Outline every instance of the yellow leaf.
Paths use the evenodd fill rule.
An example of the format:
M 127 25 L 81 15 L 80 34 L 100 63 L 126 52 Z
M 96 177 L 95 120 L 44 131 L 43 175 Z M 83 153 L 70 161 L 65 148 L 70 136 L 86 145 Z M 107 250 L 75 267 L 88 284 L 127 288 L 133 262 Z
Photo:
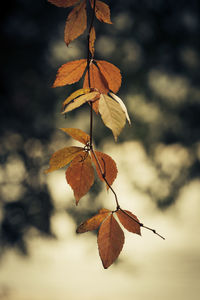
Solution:
M 121 228 L 118 223 L 115 219 L 112 213 L 101 225 L 99 230 L 98 237 L 97 241 L 98 241 L 99 254 L 105 269 L 107 268 L 116 260 L 120 253 L 123 247 L 124 241 L 124 234 Z
M 111 92 L 109 94 L 113 99 L 119 103 L 126 116 L 127 122 L 128 120 L 129 125 L 131 125 L 131 123 L 128 113 L 127 109 L 123 101 L 116 95 Z
M 112 90 L 115 94 L 118 91 L 121 85 L 121 81 L 122 81 L 120 70 L 114 65 L 106 61 L 97 60 L 96 62 L 98 67 L 100 70 L 100 71 L 106 80 L 108 84 L 110 90 Z
M 78 233 L 84 233 L 88 231 L 96 230 L 104 220 L 111 212 L 110 210 L 106 209 L 101 209 L 98 214 L 87 220 L 78 226 L 77 230 L 75 231 Z
M 64 34 L 64 39 L 67 46 L 70 45 L 68 44 L 82 34 L 85 30 L 87 26 L 87 21 L 86 4 L 86 0 L 83 1 L 71 11 L 67 18 Z
M 80 96 L 90 93 L 91 89 L 89 88 L 82 88 L 84 89 L 80 89 L 74 92 L 64 101 L 62 105 L 62 109 L 64 110 L 65 106 L 71 102 L 73 100 L 74 100 Z
M 79 155 L 75 157 L 69 166 L 66 172 L 66 178 L 68 183 L 74 191 L 74 195 L 76 200 L 76 205 L 77 205 L 81 197 L 83 197 L 89 190 L 93 184 L 94 180 L 94 169 L 93 169 L 90 156 L 85 151 Z
M 72 61 L 62 65 L 58 70 L 56 77 L 56 79 L 53 85 L 53 87 L 57 87 L 75 83 L 75 82 L 79 81 L 83 74 L 85 70 L 87 64 L 87 60 L 86 59 L 82 59 L 80 60 Z
M 86 133 L 79 129 L 73 128 L 59 128 L 63 131 L 69 135 L 76 140 L 84 144 L 85 146 L 90 140 L 90 136 Z
M 72 6 L 79 2 L 79 0 L 49 0 L 47 1 L 59 7 L 66 7 L 64 8 Z
M 105 125 L 112 130 L 115 140 L 116 141 L 121 131 L 125 125 L 126 119 L 126 118 L 125 114 L 120 105 L 120 104 L 115 101 L 110 97 L 108 95 L 102 94 L 101 94 L 99 102 L 99 111 L 101 115 L 101 117 Z
M 83 148 L 79 147 L 71 146 L 73 147 L 66 147 L 61 149 L 57 151 L 51 156 L 49 164 L 50 164 L 50 166 L 46 171 L 45 169 L 45 173 L 48 173 L 63 167 L 70 163 L 78 154 L 83 151 Z
M 97 0 L 96 3 L 95 10 L 95 14 L 98 20 L 102 22 L 109 23 L 107 24 L 112 24 L 111 20 L 110 19 L 110 10 L 109 6 L 105 3 L 101 1 Z M 90 2 L 93 9 L 94 1 L 95 0 L 92 0 Z
M 90 101 L 92 102 L 98 100 L 100 96 L 99 92 L 91 92 L 87 94 L 86 94 L 76 98 L 77 99 L 71 100 L 70 98 L 70 103 L 67 97 L 63 104 L 65 107 L 64 111 L 62 112 L 63 114 L 73 110 L 79 107 L 85 103 Z

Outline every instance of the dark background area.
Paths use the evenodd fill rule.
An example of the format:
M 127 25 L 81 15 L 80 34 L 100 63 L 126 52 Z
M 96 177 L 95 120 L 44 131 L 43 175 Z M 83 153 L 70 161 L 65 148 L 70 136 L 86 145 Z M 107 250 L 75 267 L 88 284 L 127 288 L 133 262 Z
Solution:
M 55 208 L 45 182 L 41 182 L 41 170 L 48 162 L 50 155 L 49 144 L 55 129 L 55 117 L 59 113 L 57 99 L 59 93 L 59 98 L 73 90 L 73 87 L 60 89 L 58 93 L 51 88 L 59 63 L 50 63 L 49 54 L 52 43 L 56 40 L 63 41 L 63 35 L 65 20 L 70 9 L 57 8 L 46 1 L 22 0 L 5 2 L 1 10 L 1 69 L 0 148 L 1 178 L 0 185 L 0 247 L 1 255 L 8 247 L 16 247 L 22 253 L 27 254 L 26 235 L 30 228 L 35 228 L 45 236 L 53 237 L 50 224 L 50 220 Z M 186 173 L 181 174 L 171 187 L 170 194 L 163 199 L 154 198 L 161 210 L 165 209 L 173 203 L 181 186 L 191 178 L 200 178 L 200 161 L 198 152 L 200 125 L 200 100 L 199 73 L 200 61 L 199 57 L 200 9 L 198 0 L 182 1 L 143 0 L 139 1 L 131 1 L 107 1 L 111 8 L 112 20 L 116 20 L 119 15 L 122 23 L 117 27 L 96 22 L 97 38 L 105 37 L 114 43 L 115 47 L 111 51 L 101 53 L 101 46 L 97 47 L 96 58 L 108 60 L 118 66 L 122 71 L 124 81 L 120 90 L 121 95 L 142 93 L 150 103 L 158 107 L 166 117 L 160 123 L 152 127 L 146 120 L 134 115 L 134 127 L 130 130 L 124 130 L 118 142 L 137 139 L 141 140 L 150 158 L 153 145 L 158 142 L 168 145 L 177 143 L 189 149 L 192 161 Z M 173 85 L 175 76 L 182 78 L 180 89 L 185 89 L 184 82 L 189 83 L 184 101 L 176 105 L 171 101 L 163 101 L 162 96 L 149 86 L 149 74 L 154 74 L 154 80 L 160 84 L 159 75 L 163 73 L 167 74 Z M 24 175 L 19 180 L 12 178 L 12 161 L 23 161 Z M 96 135 L 96 143 L 102 145 L 104 137 L 112 134 L 102 125 Z M 135 45 L 136 59 L 128 61 L 128 45 Z M 80 218 L 75 209 L 66 203 L 66 211 L 74 216 L 77 222 Z M 14 186 L 19 184 L 22 190 L 18 197 L 12 196 L 15 192 Z M 85 56 L 85 39 L 81 36 L 80 43 Z M 31 155 L 31 149 L 42 150 L 38 155 Z M 90 211 L 85 210 L 82 215 L 82 219 L 89 215 Z M 9 164 L 10 183 L 6 175 L 8 171 Z M 95 192 L 99 190 L 99 185 L 95 185 Z M 13 177 L 16 175 L 13 168 Z M 69 123 L 65 127 L 71 127 Z

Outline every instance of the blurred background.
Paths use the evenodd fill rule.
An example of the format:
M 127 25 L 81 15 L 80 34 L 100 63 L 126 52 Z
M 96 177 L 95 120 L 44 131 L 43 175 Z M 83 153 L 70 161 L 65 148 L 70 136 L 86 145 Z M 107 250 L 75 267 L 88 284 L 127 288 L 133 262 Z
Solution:
M 5 1 L 1 11 L 1 57 L 0 158 L 0 299 L 13 300 L 110 299 L 167 300 L 198 300 L 200 293 L 199 281 L 200 275 L 200 83 L 200 42 L 200 7 L 198 0 L 183 1 L 145 0 L 107 1 L 111 8 L 112 25 L 95 22 L 97 36 L 95 58 L 109 61 L 120 68 L 123 78 L 122 86 L 117 95 L 126 103 L 132 122 L 132 127 L 126 126 L 116 144 L 111 133 L 102 123 L 98 116 L 95 117 L 94 136 L 97 148 L 111 156 L 116 161 L 119 173 L 113 186 L 118 195 L 122 208 L 131 210 L 144 224 L 155 229 L 166 238 L 165 242 L 150 232 L 143 230 L 141 237 L 125 232 L 126 242 L 118 261 L 107 270 L 103 269 L 98 253 L 95 234 L 75 235 L 77 225 L 103 207 L 113 209 L 115 204 L 112 194 L 106 192 L 105 188 L 97 179 L 89 194 L 84 197 L 76 208 L 72 191 L 65 181 L 65 170 L 60 170 L 47 175 L 43 173 L 53 152 L 65 146 L 78 145 L 58 129 L 62 127 L 75 127 L 89 132 L 89 111 L 87 105 L 69 114 L 66 119 L 60 115 L 61 102 L 83 83 L 52 90 L 51 86 L 59 66 L 68 61 L 86 57 L 86 33 L 67 47 L 63 40 L 65 21 L 70 9 L 57 8 L 46 1 L 22 0 Z

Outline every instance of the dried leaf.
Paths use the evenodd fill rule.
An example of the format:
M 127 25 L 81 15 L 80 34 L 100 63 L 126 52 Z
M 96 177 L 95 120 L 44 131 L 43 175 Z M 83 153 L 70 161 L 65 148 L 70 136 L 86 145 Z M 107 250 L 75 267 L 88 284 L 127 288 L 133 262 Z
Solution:
M 99 111 L 101 115 L 101 117 L 105 125 L 112 130 L 115 140 L 116 141 L 121 131 L 125 125 L 126 119 L 126 118 L 125 114 L 120 105 L 120 104 L 115 101 L 110 97 L 108 95 L 102 94 L 101 94 L 99 102 Z
M 73 159 L 83 151 L 83 148 L 79 147 L 71 146 L 73 147 L 66 147 L 61 149 L 57 151 L 51 156 L 49 164 L 50 164 L 50 166 L 46 171 L 45 169 L 45 173 L 48 173 L 63 167 L 70 163 Z
M 96 230 L 104 220 L 111 212 L 110 210 L 106 209 L 101 209 L 98 214 L 87 220 L 78 226 L 77 230 L 75 231 L 78 233 L 84 233 L 88 231 Z
M 98 67 L 100 70 L 102 74 L 106 80 L 108 84 L 110 90 L 112 90 L 116 94 L 119 89 L 120 88 L 122 79 L 120 71 L 116 66 L 106 61 L 97 60 L 96 62 Z
M 67 18 L 64 34 L 64 39 L 67 46 L 69 45 L 69 43 L 81 35 L 85 30 L 87 26 L 87 21 L 86 4 L 86 0 L 83 1 L 71 11 Z
M 95 10 L 95 14 L 98 20 L 105 23 L 112 24 L 111 20 L 110 19 L 110 10 L 109 6 L 105 3 L 101 1 L 97 0 L 96 3 Z M 94 0 L 90 0 L 91 6 L 93 9 L 94 1 Z
M 98 242 L 99 254 L 105 269 L 107 268 L 116 260 L 120 253 L 123 247 L 124 241 L 124 233 L 112 214 L 104 221 L 100 227 L 98 235 Z
M 66 7 L 64 8 L 72 6 L 79 2 L 79 0 L 49 0 L 47 1 L 59 7 Z
M 90 136 L 86 133 L 79 129 L 75 128 L 59 128 L 63 131 L 69 135 L 76 140 L 84 144 L 85 145 L 89 142 L 90 138 Z
M 69 166 L 66 172 L 66 180 L 73 190 L 76 201 L 76 205 L 77 205 L 81 197 L 83 197 L 89 190 L 93 184 L 94 180 L 94 170 L 92 165 L 90 156 L 84 151 L 79 155 L 75 157 Z
M 73 110 L 79 107 L 85 103 L 90 101 L 91 102 L 96 101 L 98 100 L 100 96 L 99 92 L 90 92 L 90 93 L 83 95 L 73 100 L 68 104 L 67 105 L 67 101 L 68 103 L 67 98 L 64 103 L 65 103 L 65 108 L 63 112 L 62 112 L 63 114 Z
M 108 84 L 106 80 L 97 67 L 92 62 L 90 65 L 90 73 L 89 71 L 90 77 L 90 87 L 92 88 L 96 88 L 101 93 L 107 93 L 109 90 Z M 85 77 L 83 87 L 85 88 L 89 88 L 88 75 L 88 70 L 85 75 Z
M 109 185 L 111 186 L 117 176 L 118 171 L 117 168 L 115 161 L 108 155 L 104 153 L 98 151 L 94 151 L 95 153 L 95 156 L 92 151 L 91 154 L 92 160 L 95 165 L 98 177 L 100 178 L 100 180 L 104 181 L 104 179 L 102 175 L 102 171 Z M 101 172 L 99 166 L 99 164 L 101 168 Z M 98 159 L 98 164 L 97 162 Z M 97 161 L 96 159 L 97 158 Z
M 94 45 L 96 37 L 95 29 L 93 25 L 90 32 L 89 43 L 89 49 L 92 56 L 92 57 L 94 56 L 94 52 L 95 50 Z
M 138 223 L 139 221 L 137 217 L 129 211 L 125 210 L 118 210 L 116 213 L 119 220 L 124 227 L 124 228 L 133 233 L 135 233 L 139 235 L 141 235 L 140 226 Z M 135 219 L 137 222 L 136 222 L 132 219 Z
M 90 93 L 92 90 L 89 88 L 84 88 L 86 89 L 82 88 L 84 89 L 80 89 L 76 91 L 71 94 L 70 95 L 63 103 L 62 106 L 62 110 L 64 110 L 65 106 L 71 102 L 73 100 L 74 100 L 80 96 Z
M 123 101 L 116 95 L 111 92 L 109 94 L 113 99 L 119 103 L 126 116 L 127 122 L 128 120 L 129 125 L 131 125 L 131 123 L 128 113 L 127 109 Z
M 87 64 L 87 60 L 85 59 L 80 59 L 82 60 L 78 60 L 72 61 L 62 65 L 58 70 L 55 82 L 54 81 L 53 87 L 57 87 L 75 83 L 75 82 L 79 81 L 83 74 L 85 70 Z

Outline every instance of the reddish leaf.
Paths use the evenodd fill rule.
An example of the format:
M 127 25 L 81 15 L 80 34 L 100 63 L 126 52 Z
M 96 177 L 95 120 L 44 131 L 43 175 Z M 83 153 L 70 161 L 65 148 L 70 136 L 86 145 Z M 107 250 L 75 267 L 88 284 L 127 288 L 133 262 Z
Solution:
M 121 81 L 122 81 L 120 70 L 114 65 L 106 61 L 97 60 L 96 62 L 98 67 L 100 70 L 102 74 L 106 80 L 108 84 L 110 90 L 112 90 L 115 94 L 118 91 L 121 85 Z
M 124 233 L 112 214 L 103 222 L 99 230 L 98 237 L 98 242 L 99 254 L 105 269 L 107 268 L 116 260 L 120 253 L 123 247 L 124 241 Z
M 66 147 L 61 149 L 57 151 L 51 156 L 49 164 L 51 164 L 50 165 L 49 169 L 45 170 L 45 173 L 48 173 L 63 167 L 70 163 L 73 159 L 83 151 L 83 148 L 79 147 L 71 146 L 73 147 Z
M 140 226 L 138 223 L 139 221 L 137 217 L 129 211 L 125 210 L 118 210 L 116 213 L 121 223 L 125 228 L 126 229 L 131 232 L 136 234 L 141 235 Z M 134 220 L 138 221 L 136 222 Z
M 53 87 L 57 87 L 75 83 L 75 82 L 79 81 L 83 74 L 87 64 L 87 60 L 86 59 L 82 59 L 80 60 L 72 61 L 62 65 L 58 70 L 55 82 L 54 81 Z
M 86 4 L 86 0 L 83 1 L 71 11 L 67 18 L 64 35 L 64 38 L 65 42 L 67 45 L 68 46 L 71 41 L 72 41 L 82 34 L 85 30 L 87 26 L 87 21 Z
M 79 129 L 73 128 L 59 128 L 63 131 L 69 135 L 76 140 L 84 144 L 85 145 L 89 142 L 90 138 L 90 136 L 86 133 Z
M 111 20 L 110 19 L 110 10 L 109 6 L 105 3 L 101 1 L 97 0 L 96 3 L 95 10 L 95 14 L 98 20 L 105 23 L 112 24 Z M 93 9 L 94 1 L 95 0 L 90 0 L 90 2 Z
M 74 5 L 80 1 L 78 0 L 48 0 L 48 2 L 50 2 L 55 5 L 59 7 L 69 7 Z
M 76 231 L 78 233 L 83 233 L 89 231 L 96 230 L 104 220 L 111 212 L 110 210 L 106 209 L 101 209 L 98 214 L 87 220 L 81 224 L 79 226 Z
M 68 183 L 74 191 L 74 195 L 76 200 L 76 205 L 77 205 L 81 197 L 83 197 L 89 190 L 93 184 L 94 180 L 94 169 L 93 169 L 90 156 L 84 150 L 79 156 L 75 157 L 68 168 L 66 172 L 66 178 Z
M 117 175 L 118 170 L 115 162 L 110 156 L 104 153 L 97 151 L 93 151 L 95 152 L 95 156 L 91 151 L 91 154 L 92 160 L 95 165 L 98 177 L 100 178 L 100 180 L 104 181 L 104 179 L 102 175 L 102 171 L 106 179 L 110 186 L 111 186 L 115 179 Z M 99 166 L 99 164 L 101 168 L 101 172 Z M 98 160 L 98 162 L 96 161 Z M 107 188 L 109 188 L 108 186 Z M 97 160 L 96 159 L 97 157 Z

